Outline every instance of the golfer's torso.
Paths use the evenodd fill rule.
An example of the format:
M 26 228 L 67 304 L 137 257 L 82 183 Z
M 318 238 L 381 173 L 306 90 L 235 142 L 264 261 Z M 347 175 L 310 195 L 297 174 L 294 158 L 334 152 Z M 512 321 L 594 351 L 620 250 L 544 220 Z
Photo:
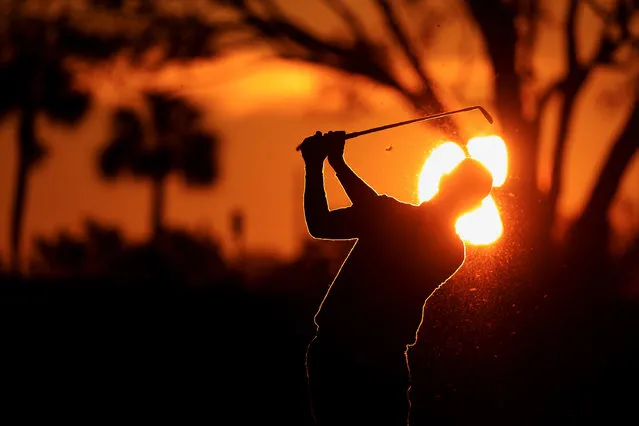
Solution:
M 329 290 L 316 317 L 321 333 L 342 333 L 361 336 L 365 338 L 398 338 L 406 344 L 411 343 L 421 318 L 424 300 L 462 264 L 464 255 L 463 243 L 454 233 L 448 232 L 440 225 L 426 218 L 416 207 L 399 203 L 382 211 L 379 219 L 383 226 L 359 239 Z

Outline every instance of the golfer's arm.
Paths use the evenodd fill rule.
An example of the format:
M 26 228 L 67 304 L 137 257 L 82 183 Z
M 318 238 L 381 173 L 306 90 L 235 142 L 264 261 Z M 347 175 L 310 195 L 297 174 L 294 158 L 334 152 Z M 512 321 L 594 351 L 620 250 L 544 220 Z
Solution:
M 376 198 L 379 194 L 362 179 L 348 166 L 343 157 L 330 163 L 332 167 L 336 172 L 336 176 L 353 204 L 363 204 Z
M 306 166 L 305 177 L 304 204 L 304 211 L 307 228 L 311 236 L 318 239 L 344 240 L 357 238 L 355 234 L 352 217 L 353 214 L 350 208 L 339 209 L 331 211 L 329 208 L 324 186 L 323 163 L 321 164 Z

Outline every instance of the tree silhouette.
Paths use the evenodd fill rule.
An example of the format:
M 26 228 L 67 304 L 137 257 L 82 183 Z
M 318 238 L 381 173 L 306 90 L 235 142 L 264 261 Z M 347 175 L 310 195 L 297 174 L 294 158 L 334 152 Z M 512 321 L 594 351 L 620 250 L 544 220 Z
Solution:
M 135 176 L 151 179 L 153 188 L 151 225 L 156 238 L 164 227 L 164 216 L 166 181 L 171 173 L 179 173 L 188 185 L 211 185 L 218 179 L 217 137 L 204 132 L 199 126 L 200 113 L 196 108 L 183 99 L 159 92 L 147 92 L 145 97 L 150 113 L 149 126 L 144 126 L 142 119 L 135 111 L 123 108 L 116 111 L 113 117 L 114 135 L 99 157 L 99 168 L 104 176 L 111 179 L 128 172 Z M 144 128 L 148 127 L 149 131 L 145 133 Z
M 42 237 L 37 238 L 34 252 L 30 259 L 30 266 L 35 275 L 50 278 L 74 279 L 86 286 L 92 285 L 91 281 L 128 288 L 150 285 L 156 288 L 164 282 L 169 281 L 174 285 L 185 287 L 192 286 L 208 286 L 220 283 L 228 276 L 229 271 L 221 255 L 219 244 L 208 236 L 194 235 L 183 230 L 175 229 L 167 230 L 159 240 L 136 243 L 126 240 L 120 229 L 104 225 L 92 220 L 86 220 L 83 235 L 72 235 L 64 231 L 53 237 L 46 238 Z
M 42 138 L 36 131 L 36 121 L 39 114 L 44 114 L 56 121 L 70 125 L 77 123 L 89 106 L 89 99 L 88 95 L 74 88 L 71 76 L 64 66 L 65 53 L 61 51 L 59 41 L 60 34 L 58 23 L 35 20 L 15 20 L 9 19 L 0 42 L 0 49 L 6 53 L 0 61 L 0 89 L 3 94 L 0 104 L 0 120 L 15 110 L 19 115 L 19 128 L 17 140 L 17 159 L 15 189 L 11 219 L 10 246 L 10 268 L 14 273 L 20 270 L 19 256 L 24 217 L 24 209 L 28 191 L 28 181 L 33 168 L 42 160 L 46 153 Z
M 73 76 L 68 65 L 70 59 L 94 63 L 109 61 L 117 55 L 124 57 L 133 65 L 146 68 L 161 67 L 171 62 L 186 62 L 197 58 L 214 56 L 213 41 L 219 34 L 218 26 L 210 25 L 195 14 L 175 14 L 160 8 L 155 2 L 102 1 L 86 2 L 79 8 L 72 2 L 53 0 L 49 2 L 24 2 L 20 0 L 10 0 L 3 3 L 3 13 L 0 19 L 0 85 L 3 95 L 0 105 L 0 120 L 17 111 L 19 117 L 15 189 L 11 219 L 9 266 L 14 273 L 20 273 L 20 250 L 29 178 L 34 166 L 45 157 L 44 139 L 36 132 L 36 122 L 41 113 L 62 124 L 76 124 L 87 110 L 90 103 L 90 96 L 74 87 Z M 151 51 L 155 53 L 151 61 L 147 53 Z

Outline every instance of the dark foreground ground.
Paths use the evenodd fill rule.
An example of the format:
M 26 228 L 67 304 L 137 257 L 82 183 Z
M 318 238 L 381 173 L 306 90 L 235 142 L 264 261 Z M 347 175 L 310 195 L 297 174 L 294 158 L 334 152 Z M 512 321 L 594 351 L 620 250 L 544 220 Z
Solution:
M 154 290 L 123 288 L 77 282 L 24 282 L 5 280 L 2 285 L 0 320 L 2 419 L 16 418 L 25 423 L 35 420 L 93 423 L 98 421 L 230 424 L 308 425 L 309 419 L 304 371 L 304 353 L 312 332 L 312 314 L 316 300 L 245 291 L 233 284 L 205 289 L 182 289 L 158 286 Z M 628 416 L 630 424 L 636 419 L 638 349 L 631 336 L 613 348 L 592 354 L 577 352 L 566 355 L 554 352 L 551 348 L 532 348 L 514 361 L 460 357 L 444 345 L 436 346 L 438 354 L 425 351 L 421 406 L 424 424 L 577 424 L 598 419 L 613 423 Z M 578 340 L 585 348 L 597 346 L 604 330 L 586 330 Z M 621 311 L 616 321 L 629 321 Z
M 207 423 L 212 424 L 306 424 L 307 418 L 304 375 L 304 345 L 310 331 L 297 323 L 297 306 L 282 299 L 253 296 L 235 289 L 118 289 L 93 285 L 88 289 L 80 287 L 83 283 L 38 282 L 21 289 L 13 284 L 3 288 L 0 319 L 2 362 L 0 369 L 0 386 L 2 390 L 2 418 L 12 412 L 26 423 L 31 419 L 76 420 L 88 425 L 99 420 L 152 422 L 169 420 L 169 424 Z

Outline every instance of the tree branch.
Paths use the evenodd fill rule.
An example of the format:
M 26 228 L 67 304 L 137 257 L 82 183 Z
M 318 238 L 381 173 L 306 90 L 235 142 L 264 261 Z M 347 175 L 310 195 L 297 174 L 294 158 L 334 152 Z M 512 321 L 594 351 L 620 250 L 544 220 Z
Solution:
M 547 205 L 548 209 L 547 213 L 551 218 L 555 216 L 558 198 L 562 188 L 562 181 L 564 165 L 564 154 L 569 132 L 571 118 L 577 95 L 589 72 L 580 65 L 577 54 L 576 23 L 577 7 L 580 0 L 570 0 L 567 14 L 567 18 L 565 30 L 565 35 L 567 39 L 567 60 L 568 71 L 566 76 L 562 81 L 561 86 L 563 93 L 563 101 L 560 114 L 559 126 L 555 141 L 555 145 L 553 153 L 550 183 L 550 190 L 548 196 Z
M 574 70 L 579 68 L 579 65 L 577 53 L 576 26 L 576 17 L 579 0 L 570 0 L 567 15 L 567 19 L 565 31 L 565 35 L 567 39 L 567 50 L 569 73 Z
M 444 109 L 440 101 L 431 90 L 429 81 L 420 66 L 418 57 L 412 49 L 389 4 L 384 3 L 385 10 L 390 12 L 386 17 L 389 21 L 389 28 L 402 42 L 400 46 L 409 57 L 424 86 L 423 90 L 416 92 L 403 85 L 393 73 L 388 56 L 385 51 L 385 46 L 380 46 L 365 35 L 364 28 L 344 2 L 339 0 L 325 0 L 328 5 L 338 12 L 347 23 L 354 36 L 354 41 L 329 40 L 311 32 L 287 17 L 281 9 L 268 0 L 259 13 L 248 6 L 249 2 L 242 0 L 209 0 L 214 4 L 222 5 L 234 11 L 241 24 L 257 32 L 261 38 L 271 45 L 282 58 L 298 60 L 330 67 L 367 78 L 396 90 L 412 103 L 415 108 L 438 112 Z M 454 135 L 458 130 L 453 121 L 446 123 L 439 121 L 436 126 Z
M 540 131 L 541 122 L 541 118 L 549 102 L 552 97 L 560 88 L 563 83 L 563 79 L 551 85 L 538 96 L 537 105 L 537 110 L 533 122 L 533 126 L 537 133 Z
M 419 58 L 410 42 L 408 36 L 402 28 L 396 15 L 393 9 L 387 0 L 377 0 L 377 4 L 389 30 L 404 55 L 408 60 L 422 84 L 422 89 L 411 97 L 413 104 L 425 114 L 444 111 L 442 103 L 432 90 L 432 83 L 428 78 L 424 72 Z M 445 128 L 447 133 L 457 135 L 459 131 L 453 120 L 448 118 L 438 123 L 438 127 Z
M 581 0 L 585 2 L 593 11 L 593 12 L 603 19 L 605 23 L 611 23 L 614 18 L 600 5 L 595 1 L 593 0 Z
M 517 33 L 514 25 L 515 15 L 513 11 L 500 0 L 466 0 L 485 40 L 485 46 L 497 80 L 496 89 L 499 104 L 499 98 L 508 98 L 508 107 L 512 113 L 521 114 L 521 104 L 519 79 L 515 68 Z M 511 93 L 512 88 L 516 88 L 515 93 Z
M 601 38 L 598 49 L 593 58 L 587 65 L 580 65 L 577 54 L 577 44 L 575 26 L 577 9 L 579 0 L 571 0 L 569 4 L 566 27 L 568 63 L 568 72 L 562 84 L 564 99 L 560 116 L 560 122 L 556 140 L 553 158 L 553 167 L 551 177 L 551 185 L 548 203 L 550 214 L 554 215 L 556 211 L 557 200 L 561 192 L 565 145 L 566 145 L 570 120 L 578 92 L 595 67 L 603 63 L 610 63 L 614 53 L 618 48 L 630 35 L 628 28 L 628 18 L 624 12 L 626 8 L 618 2 L 616 11 L 611 14 L 607 13 L 604 9 L 592 0 L 584 0 L 604 21 L 605 25 L 619 24 L 624 28 L 622 40 L 618 41 L 613 40 L 610 36 L 604 33 Z
M 531 122 L 524 118 L 522 99 L 522 86 L 523 78 L 519 74 L 516 68 L 516 47 L 518 36 L 515 26 L 516 16 L 511 6 L 500 0 L 465 0 L 484 38 L 484 45 L 495 76 L 495 102 L 499 116 L 504 125 L 503 130 L 504 136 L 512 146 L 512 177 L 506 185 L 517 185 L 518 190 L 526 200 L 521 202 L 536 206 L 537 202 L 536 161 L 537 163 L 539 140 L 532 137 L 534 132 Z
M 613 60 L 613 55 L 616 50 L 624 44 L 628 43 L 635 49 L 639 48 L 637 45 L 637 37 L 634 36 L 630 28 L 631 22 L 631 16 L 635 9 L 628 2 L 618 1 L 615 4 L 615 9 L 609 13 L 602 7 L 593 0 L 582 0 L 604 21 L 605 27 L 618 26 L 620 31 L 620 35 L 616 41 L 611 35 L 606 33 L 602 36 L 597 54 L 592 59 L 590 66 L 594 66 L 598 64 L 610 64 Z
M 381 13 L 385 20 L 387 26 L 406 57 L 423 85 L 428 90 L 431 83 L 423 72 L 420 61 L 413 48 L 406 34 L 400 25 L 394 11 L 387 0 L 377 0 L 377 4 L 380 9 Z
M 232 40 L 225 40 L 216 42 L 216 47 L 221 51 L 236 51 L 244 48 L 257 46 L 261 44 L 261 40 L 254 35 L 248 34 L 242 37 L 238 37 Z
M 587 216 L 597 218 L 605 218 L 609 207 L 615 195 L 624 172 L 639 147 L 639 105 L 635 103 L 633 110 L 622 133 L 613 146 L 609 154 L 584 210 L 583 216 Z
M 354 35 L 357 40 L 364 41 L 368 41 L 369 39 L 361 22 L 342 0 L 324 0 L 324 3 L 336 13 L 347 25 Z
M 312 55 L 312 62 L 333 67 L 370 78 L 406 94 L 406 89 L 400 85 L 381 60 L 379 48 L 371 44 L 350 46 L 344 46 L 335 41 L 331 42 L 323 40 L 293 24 L 280 13 L 264 18 L 259 16 L 249 8 L 244 6 L 243 2 L 233 2 L 232 6 L 240 15 L 241 22 L 249 28 L 256 30 L 261 36 L 270 41 L 276 46 L 288 41 L 300 48 L 301 52 L 293 52 L 290 48 L 286 54 L 291 58 L 306 60 Z
M 589 223 L 591 219 L 600 221 L 605 219 L 609 207 L 615 195 L 624 172 L 639 145 L 639 110 L 636 101 L 626 126 L 611 150 L 582 214 L 582 220 Z M 619 44 L 604 33 L 600 42 L 599 47 L 592 60 L 586 65 L 572 70 L 572 74 L 569 74 L 564 85 L 564 93 L 568 96 L 577 91 L 595 67 L 603 63 L 610 63 L 613 55 Z M 628 17 L 622 12 L 626 10 L 625 2 L 617 2 L 617 9 L 612 14 L 608 14 L 592 0 L 586 0 L 589 5 L 602 17 L 607 25 L 617 23 L 625 27 L 628 27 Z M 625 30 L 621 32 L 627 37 L 629 33 Z M 560 175 L 556 175 L 554 179 L 560 179 Z M 555 161 L 562 160 L 556 157 Z

